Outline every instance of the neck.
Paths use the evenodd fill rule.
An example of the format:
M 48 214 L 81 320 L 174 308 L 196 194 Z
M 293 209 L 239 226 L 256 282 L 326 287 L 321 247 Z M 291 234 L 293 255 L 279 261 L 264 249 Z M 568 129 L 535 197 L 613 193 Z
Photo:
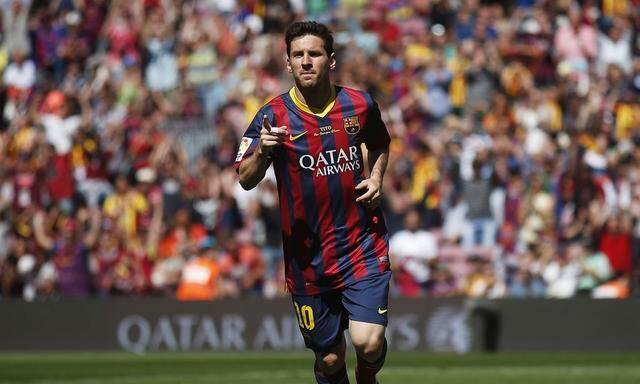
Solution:
M 308 107 L 313 110 L 321 110 L 326 106 L 330 99 L 332 95 L 332 86 L 330 82 L 324 82 L 316 87 L 310 88 L 301 88 L 296 83 L 295 89 L 296 97 Z

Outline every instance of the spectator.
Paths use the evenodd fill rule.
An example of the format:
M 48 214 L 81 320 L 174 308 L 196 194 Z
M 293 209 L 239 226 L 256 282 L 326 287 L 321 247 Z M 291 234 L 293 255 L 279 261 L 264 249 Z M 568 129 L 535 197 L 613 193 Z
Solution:
M 620 67 L 625 73 L 629 73 L 632 69 L 631 42 L 631 32 L 625 28 L 623 20 L 618 19 L 610 23 L 606 32 L 601 32 L 599 37 L 598 70 L 603 74 L 609 65 L 615 65 Z
M 31 4 L 31 0 L 11 0 L 2 2 L 2 10 L 3 16 L 2 20 L 4 43 L 9 52 L 20 52 L 25 56 L 30 53 L 31 45 L 28 34 L 29 14 Z
M 587 252 L 585 256 L 582 260 L 581 271 L 581 275 L 578 281 L 578 292 L 585 294 L 590 294 L 599 286 L 609 281 L 613 276 L 611 266 L 608 257 L 603 253 L 596 249 L 587 249 Z
M 552 260 L 548 263 L 543 272 L 543 276 L 548 286 L 547 292 L 547 296 L 553 298 L 567 298 L 573 296 L 577 289 L 580 272 L 580 259 L 582 256 L 580 247 L 576 245 L 571 245 L 563 254 L 555 255 Z
M 597 31 L 585 19 L 579 6 L 575 5 L 569 7 L 567 17 L 558 18 L 559 27 L 556 31 L 554 39 L 554 44 L 559 63 L 565 61 L 570 65 L 572 72 L 587 72 L 591 60 L 595 58 L 598 52 L 597 39 L 598 38 Z
M 249 242 L 239 242 L 232 236 L 222 234 L 220 237 L 225 239 L 223 246 L 226 252 L 225 257 L 221 260 L 222 270 L 227 279 L 227 290 L 232 293 L 237 290 L 237 292 L 244 292 L 248 294 L 261 295 L 265 269 L 265 265 L 261 254 L 259 248 Z
M 431 264 L 436 259 L 438 251 L 437 241 L 434 235 L 424 230 L 420 230 L 421 225 L 419 213 L 415 210 L 411 210 L 405 215 L 404 224 L 404 229 L 397 232 L 390 238 L 390 254 L 395 271 L 394 279 L 399 293 L 405 296 L 417 296 L 426 292 L 427 288 L 427 284 L 431 278 Z
M 104 202 L 103 211 L 106 217 L 115 221 L 125 235 L 132 236 L 136 232 L 140 215 L 147 213 L 149 209 L 149 205 L 146 197 L 130 187 L 127 176 L 123 174 L 118 174 L 115 180 L 115 189 L 114 193 L 108 196 Z
M 471 266 L 471 273 L 467 276 L 463 286 L 463 290 L 466 296 L 474 298 L 490 296 L 492 291 L 496 285 L 496 281 L 494 272 L 487 260 L 477 255 L 472 255 L 468 261 Z
M 62 213 L 55 218 L 54 234 L 49 234 L 46 229 L 45 216 L 41 210 L 34 216 L 34 233 L 36 241 L 41 248 L 52 253 L 52 258 L 56 268 L 57 281 L 58 289 L 63 296 L 88 296 L 91 289 L 89 271 L 89 249 L 95 245 L 99 234 L 99 222 L 100 216 L 98 211 L 94 210 L 90 212 L 83 208 L 78 210 L 76 216 L 70 216 Z M 89 230 L 85 233 L 84 228 L 87 221 L 90 221 Z
M 437 264 L 433 271 L 430 286 L 428 292 L 429 296 L 436 297 L 447 297 L 459 294 L 454 276 L 446 264 Z
M 612 270 L 617 273 L 630 274 L 632 269 L 631 258 L 631 222 L 628 216 L 621 214 L 617 215 L 613 214 L 607 221 L 600 237 L 600 251 L 604 253 L 610 261 Z
M 463 192 L 464 200 L 468 207 L 467 216 L 469 222 L 464 234 L 464 244 L 468 247 L 472 247 L 478 245 L 492 246 L 495 242 L 496 228 L 496 223 L 490 208 L 490 198 L 492 187 L 490 175 L 483 176 L 482 173 L 488 169 L 484 165 L 480 159 L 473 160 L 473 175 L 471 180 L 463 182 Z
M 27 58 L 25 51 L 19 48 L 15 48 L 11 53 L 11 63 L 5 68 L 3 76 L 3 83 L 7 86 L 10 97 L 18 99 L 22 95 L 29 94 L 36 81 L 36 68 L 33 62 Z
M 150 57 L 145 72 L 145 82 L 149 90 L 164 92 L 172 90 L 177 87 L 179 78 L 177 58 L 173 52 L 174 44 L 173 40 L 170 36 L 170 31 L 166 26 L 160 16 L 155 16 L 160 19 L 155 23 L 150 25 L 151 29 L 145 43 L 148 52 Z M 161 15 L 157 13 L 154 15 Z
M 179 300 L 212 300 L 221 296 L 218 280 L 219 272 L 219 266 L 216 260 L 215 250 L 212 246 L 210 239 L 202 241 L 200 255 L 194 258 L 185 264 L 182 273 L 181 281 L 178 287 L 176 295 Z
M 82 123 L 82 117 L 71 109 L 71 100 L 60 91 L 53 91 L 46 95 L 43 108 L 44 112 L 41 117 L 41 122 L 45 129 L 45 135 L 47 142 L 53 146 L 57 154 L 62 155 L 68 154 L 72 148 L 73 137 L 80 127 Z

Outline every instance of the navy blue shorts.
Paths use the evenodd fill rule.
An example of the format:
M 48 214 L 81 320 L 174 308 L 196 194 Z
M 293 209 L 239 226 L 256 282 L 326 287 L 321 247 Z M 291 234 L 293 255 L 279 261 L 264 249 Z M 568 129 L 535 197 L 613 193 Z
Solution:
M 344 330 L 348 328 L 349 320 L 383 325 L 387 326 L 389 284 L 391 276 L 391 271 L 386 271 L 381 274 L 367 277 L 339 291 L 334 291 L 318 295 L 292 295 L 293 304 L 306 347 L 316 352 L 326 352 L 341 342 Z

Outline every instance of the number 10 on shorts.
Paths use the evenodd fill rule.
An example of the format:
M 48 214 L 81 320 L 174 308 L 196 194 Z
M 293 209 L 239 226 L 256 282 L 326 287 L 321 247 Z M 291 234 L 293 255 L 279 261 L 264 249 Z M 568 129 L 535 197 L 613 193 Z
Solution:
M 315 327 L 313 310 L 309 305 L 304 305 L 301 307 L 296 303 L 294 301 L 294 305 L 298 322 L 300 327 L 307 330 L 311 330 Z

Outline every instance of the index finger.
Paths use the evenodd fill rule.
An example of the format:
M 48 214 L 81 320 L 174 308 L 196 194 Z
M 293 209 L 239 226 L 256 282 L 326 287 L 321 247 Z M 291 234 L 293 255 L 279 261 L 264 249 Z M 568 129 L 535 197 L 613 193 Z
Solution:
M 373 190 L 367 190 L 367 192 L 366 192 L 357 198 L 356 199 L 355 201 L 358 202 L 369 199 L 370 198 L 374 195 L 375 191 Z
M 271 126 L 267 115 L 265 114 L 264 113 L 262 123 L 263 127 L 269 131 L 271 131 Z
M 357 190 L 368 187 L 366 178 L 365 180 L 363 180 L 357 185 L 356 185 L 355 189 Z

